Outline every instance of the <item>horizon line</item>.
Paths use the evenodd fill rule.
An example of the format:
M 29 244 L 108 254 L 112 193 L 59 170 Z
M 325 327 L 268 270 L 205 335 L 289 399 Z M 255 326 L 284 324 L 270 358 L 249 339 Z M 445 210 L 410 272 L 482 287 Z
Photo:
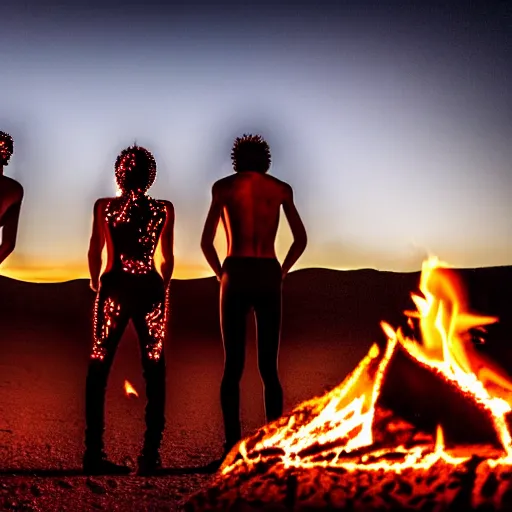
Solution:
M 48 276 L 49 269 L 31 269 L 29 270 L 12 268 L 12 269 L 7 268 L 5 269 L 0 269 L 0 277 L 11 279 L 16 281 L 37 284 L 59 284 L 83 280 L 85 281 L 91 278 L 82 274 L 73 276 L 71 271 L 67 276 L 59 275 Z M 302 267 L 292 270 L 289 274 L 294 274 L 301 271 L 318 270 L 323 270 L 339 272 L 373 271 L 400 274 L 409 274 L 421 272 L 421 267 L 414 270 L 396 270 L 382 269 L 371 267 L 361 267 L 347 268 L 323 266 L 312 266 L 310 267 Z M 463 266 L 450 266 L 456 270 L 475 270 L 480 269 L 503 268 L 511 267 L 512 264 L 502 265 L 478 266 L 467 267 Z M 170 281 L 191 281 L 203 279 L 209 279 L 214 277 L 213 272 L 207 272 L 206 275 L 196 275 L 192 277 L 173 277 Z M 43 276 L 43 272 L 47 277 Z

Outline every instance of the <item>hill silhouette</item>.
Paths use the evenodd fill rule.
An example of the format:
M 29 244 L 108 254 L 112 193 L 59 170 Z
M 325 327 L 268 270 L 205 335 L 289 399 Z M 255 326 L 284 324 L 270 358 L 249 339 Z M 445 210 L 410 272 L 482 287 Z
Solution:
M 386 272 L 369 269 L 346 271 L 313 268 L 293 272 L 286 279 L 283 298 L 283 337 L 288 343 L 292 338 L 310 339 L 312 343 L 335 338 L 341 343 L 361 341 L 368 342 L 380 332 L 379 323 L 382 319 L 395 324 L 403 322 L 403 310 L 411 306 L 410 293 L 418 289 L 419 272 L 407 273 Z M 78 280 L 62 283 L 35 283 L 23 282 L 0 276 L 0 325 L 19 323 L 50 324 L 57 321 L 63 326 L 69 325 L 82 329 L 89 329 L 94 293 L 89 289 L 87 280 Z M 189 280 L 173 280 L 171 287 L 171 306 L 170 325 L 172 336 L 180 338 L 185 336 L 191 339 L 216 338 L 220 336 L 218 317 L 218 284 L 213 277 Z M 490 328 L 489 344 L 504 343 L 511 331 L 512 295 L 512 266 L 460 270 L 468 289 L 472 307 L 482 313 L 496 315 L 500 318 L 499 324 Z

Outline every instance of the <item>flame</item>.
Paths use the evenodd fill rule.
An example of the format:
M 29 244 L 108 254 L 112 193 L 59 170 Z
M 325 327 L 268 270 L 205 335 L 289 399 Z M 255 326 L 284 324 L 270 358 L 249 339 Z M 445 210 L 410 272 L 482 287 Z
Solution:
M 124 384 L 124 388 L 126 396 L 129 397 L 134 396 L 132 397 L 137 397 L 139 396 L 137 392 L 130 382 L 127 380 L 125 380 Z
M 375 343 L 350 376 L 337 387 L 323 396 L 303 403 L 288 417 L 266 427 L 255 442 L 253 438 L 243 440 L 237 449 L 241 457 L 234 462 L 227 461 L 220 471 L 226 475 L 241 464 L 255 464 L 268 453 L 277 454 L 285 467 L 338 466 L 349 470 L 364 469 L 387 469 L 399 472 L 406 468 L 428 468 L 440 460 L 456 466 L 470 457 L 454 457 L 446 451 L 442 426 L 437 427 L 435 445 L 402 446 L 382 448 L 375 443 L 372 429 L 375 417 L 375 407 L 389 363 L 397 347 L 401 346 L 416 362 L 457 386 L 468 400 L 472 400 L 484 408 L 492 420 L 504 454 L 501 458 L 490 460 L 490 464 L 512 464 L 512 439 L 504 416 L 512 410 L 512 381 L 505 371 L 477 351 L 473 344 L 471 329 L 485 330 L 485 326 L 497 322 L 497 317 L 479 315 L 470 311 L 464 287 L 458 274 L 433 256 L 423 263 L 419 287 L 422 294 L 411 294 L 417 311 L 405 311 L 409 328 L 414 325 L 413 319 L 417 319 L 421 333 L 421 341 L 405 335 L 400 327 L 396 329 L 382 321 L 381 327 L 388 341 L 383 351 Z

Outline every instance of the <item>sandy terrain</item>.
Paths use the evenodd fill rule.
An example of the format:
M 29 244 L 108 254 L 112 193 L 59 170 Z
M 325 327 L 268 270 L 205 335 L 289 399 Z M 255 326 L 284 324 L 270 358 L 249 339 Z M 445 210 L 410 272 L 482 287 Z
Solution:
M 90 347 L 90 318 L 93 296 L 84 280 L 55 285 L 23 283 L 0 277 L 0 505 L 0 510 L 176 510 L 190 494 L 206 486 L 211 477 L 196 471 L 178 468 L 200 467 L 221 453 L 222 427 L 218 396 L 223 357 L 216 308 L 217 284 L 213 279 L 173 282 L 170 335 L 167 345 L 167 425 L 162 453 L 163 462 L 169 474 L 158 478 L 122 477 L 87 478 L 79 475 L 83 435 L 84 383 Z M 394 324 L 402 320 L 401 310 L 409 306 L 409 293 L 417 287 L 418 274 L 381 273 L 369 270 L 345 272 L 312 269 L 293 273 L 285 284 L 283 332 L 280 366 L 287 410 L 339 383 L 367 351 L 370 344 L 380 338 L 379 320 L 384 319 Z M 127 378 L 143 396 L 143 383 L 134 334 L 130 327 L 121 343 L 110 379 L 107 397 L 107 451 L 114 461 L 135 460 L 142 439 L 144 399 L 127 399 L 123 391 L 123 381 Z M 475 309 L 502 317 L 501 324 L 490 328 L 486 350 L 500 357 L 501 362 L 512 369 L 512 352 L 506 343 L 511 326 L 512 299 L 506 294 L 512 283 L 512 267 L 465 272 Z M 242 384 L 242 413 L 247 434 L 263 424 L 261 386 L 255 365 L 254 333 L 252 329 L 249 334 L 246 370 Z

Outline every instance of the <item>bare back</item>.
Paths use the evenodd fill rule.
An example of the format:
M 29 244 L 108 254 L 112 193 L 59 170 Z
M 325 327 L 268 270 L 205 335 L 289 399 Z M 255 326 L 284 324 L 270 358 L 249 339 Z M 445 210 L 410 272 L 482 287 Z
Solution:
M 16 181 L 0 174 L 0 227 L 2 230 L 2 234 L 0 246 L 0 265 L 14 251 L 16 243 L 21 206 L 23 198 L 23 187 Z
M 18 182 L 6 176 L 0 175 L 0 226 L 3 226 L 6 220 L 5 214 L 14 206 L 22 202 L 23 197 L 23 188 Z
M 276 258 L 275 243 L 278 229 L 281 205 L 293 235 L 293 242 L 281 266 L 284 277 L 303 252 L 307 243 L 306 231 L 295 205 L 291 186 L 269 175 L 252 171 L 243 171 L 217 181 L 212 187 L 212 200 L 205 223 L 201 240 L 201 247 L 206 258 L 219 281 L 222 273 L 222 266 L 214 244 L 214 240 L 218 225 L 221 219 L 225 229 L 227 240 L 227 256 L 239 257 Z
M 271 258 L 275 258 L 275 242 L 279 224 L 280 208 L 285 200 L 289 186 L 283 182 L 271 176 L 261 173 L 244 171 L 218 181 L 215 186 L 215 191 L 221 204 L 221 219 L 224 226 L 227 238 L 227 256 L 233 256 Z

